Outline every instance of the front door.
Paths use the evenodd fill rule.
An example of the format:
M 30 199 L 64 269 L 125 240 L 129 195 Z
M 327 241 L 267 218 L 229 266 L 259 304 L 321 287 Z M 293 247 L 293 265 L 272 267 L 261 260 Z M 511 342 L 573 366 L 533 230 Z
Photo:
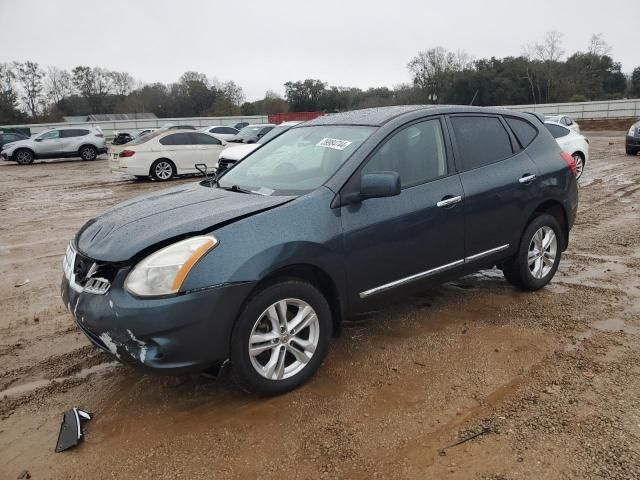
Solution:
M 356 172 L 358 176 L 379 171 L 394 171 L 399 174 L 402 187 L 401 195 L 391 197 L 367 199 L 358 203 L 341 207 L 345 254 L 351 307 L 356 308 L 365 300 L 414 282 L 424 279 L 437 278 L 442 274 L 462 267 L 464 255 L 464 243 L 463 191 L 459 177 L 451 167 L 442 119 L 436 117 L 414 123 L 404 127 L 379 146 L 360 171 Z
M 51 130 L 39 136 L 34 144 L 34 149 L 38 155 L 43 157 L 52 156 L 65 152 L 65 145 L 68 139 L 60 138 L 60 130 Z

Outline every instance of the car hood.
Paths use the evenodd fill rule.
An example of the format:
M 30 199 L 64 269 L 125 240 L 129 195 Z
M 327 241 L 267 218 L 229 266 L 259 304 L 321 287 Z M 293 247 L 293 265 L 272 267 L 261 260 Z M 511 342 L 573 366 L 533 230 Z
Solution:
M 2 150 L 6 150 L 13 149 L 17 147 L 26 146 L 30 146 L 31 144 L 31 140 L 29 139 L 22 139 L 24 140 L 19 140 L 4 144 L 1 148 Z
M 266 196 L 233 192 L 194 183 L 141 196 L 115 206 L 101 215 L 88 221 L 80 230 L 76 236 L 75 243 L 80 252 L 95 260 L 106 262 L 125 262 L 147 248 L 182 236 L 210 231 L 220 224 L 234 221 L 286 203 L 296 198 L 289 196 Z
M 224 158 L 230 160 L 234 160 L 239 161 L 262 145 L 255 143 L 254 144 L 250 144 L 234 146 L 229 147 L 222 151 L 219 158 Z

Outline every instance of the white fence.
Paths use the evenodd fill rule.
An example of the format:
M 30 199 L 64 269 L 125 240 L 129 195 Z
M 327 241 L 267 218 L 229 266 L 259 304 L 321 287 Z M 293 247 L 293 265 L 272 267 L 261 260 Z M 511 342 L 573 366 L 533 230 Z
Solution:
M 191 125 L 197 128 L 213 125 L 225 125 L 232 126 L 240 122 L 257 123 L 268 123 L 268 116 L 257 115 L 259 116 L 237 116 L 215 117 L 171 118 L 165 118 L 134 120 L 101 121 L 83 122 L 70 122 L 43 124 L 10 125 L 4 126 L 0 126 L 0 132 L 5 128 L 29 128 L 32 135 L 50 128 L 61 127 L 75 127 L 98 126 L 102 129 L 106 137 L 111 137 L 115 135 L 115 132 L 126 132 L 150 128 L 160 128 L 169 123 L 176 125 Z
M 596 101 L 588 102 L 564 103 L 528 105 L 505 106 L 501 108 L 540 113 L 544 115 L 565 114 L 577 120 L 606 119 L 631 118 L 640 118 L 640 99 L 630 99 L 628 100 Z

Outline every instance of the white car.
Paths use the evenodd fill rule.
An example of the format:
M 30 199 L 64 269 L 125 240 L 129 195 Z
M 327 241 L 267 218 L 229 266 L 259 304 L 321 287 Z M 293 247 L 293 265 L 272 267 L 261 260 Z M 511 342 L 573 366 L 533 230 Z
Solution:
M 558 123 L 567 128 L 580 134 L 580 128 L 577 122 L 576 122 L 570 117 L 566 115 L 545 115 L 545 121 L 548 121 Z
M 108 153 L 109 165 L 112 172 L 124 173 L 138 177 L 149 177 L 158 181 L 165 181 L 179 175 L 198 173 L 197 164 L 205 164 L 209 169 L 213 169 L 217 163 L 218 156 L 225 146 L 224 142 L 207 133 L 194 131 L 176 130 L 168 130 L 162 129 L 143 136 L 123 145 L 111 146 Z
M 588 162 L 589 156 L 589 142 L 587 138 L 580 134 L 557 122 L 546 121 L 545 125 L 562 149 L 570 154 L 573 158 L 576 164 L 576 179 L 581 177 Z
M 266 134 L 258 139 L 256 143 L 236 145 L 238 146 L 229 146 L 220 153 L 217 165 L 216 164 L 217 173 L 221 173 L 233 165 L 247 156 L 262 145 L 283 133 L 292 127 L 301 123 L 300 121 L 288 121 L 280 124 L 272 129 Z
M 226 141 L 235 136 L 240 132 L 236 129 L 230 126 L 221 126 L 213 126 L 205 127 L 199 130 L 200 131 L 208 133 L 223 141 Z

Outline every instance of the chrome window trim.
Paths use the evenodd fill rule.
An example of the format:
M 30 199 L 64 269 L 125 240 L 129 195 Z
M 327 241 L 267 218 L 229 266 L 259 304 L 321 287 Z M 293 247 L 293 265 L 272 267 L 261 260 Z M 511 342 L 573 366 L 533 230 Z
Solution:
M 447 264 L 436 267 L 432 269 L 399 279 L 389 283 L 364 291 L 359 294 L 360 298 L 363 299 L 382 292 L 437 274 L 461 265 L 481 259 L 491 255 L 505 250 L 509 248 L 510 244 L 506 244 L 470 256 Z

